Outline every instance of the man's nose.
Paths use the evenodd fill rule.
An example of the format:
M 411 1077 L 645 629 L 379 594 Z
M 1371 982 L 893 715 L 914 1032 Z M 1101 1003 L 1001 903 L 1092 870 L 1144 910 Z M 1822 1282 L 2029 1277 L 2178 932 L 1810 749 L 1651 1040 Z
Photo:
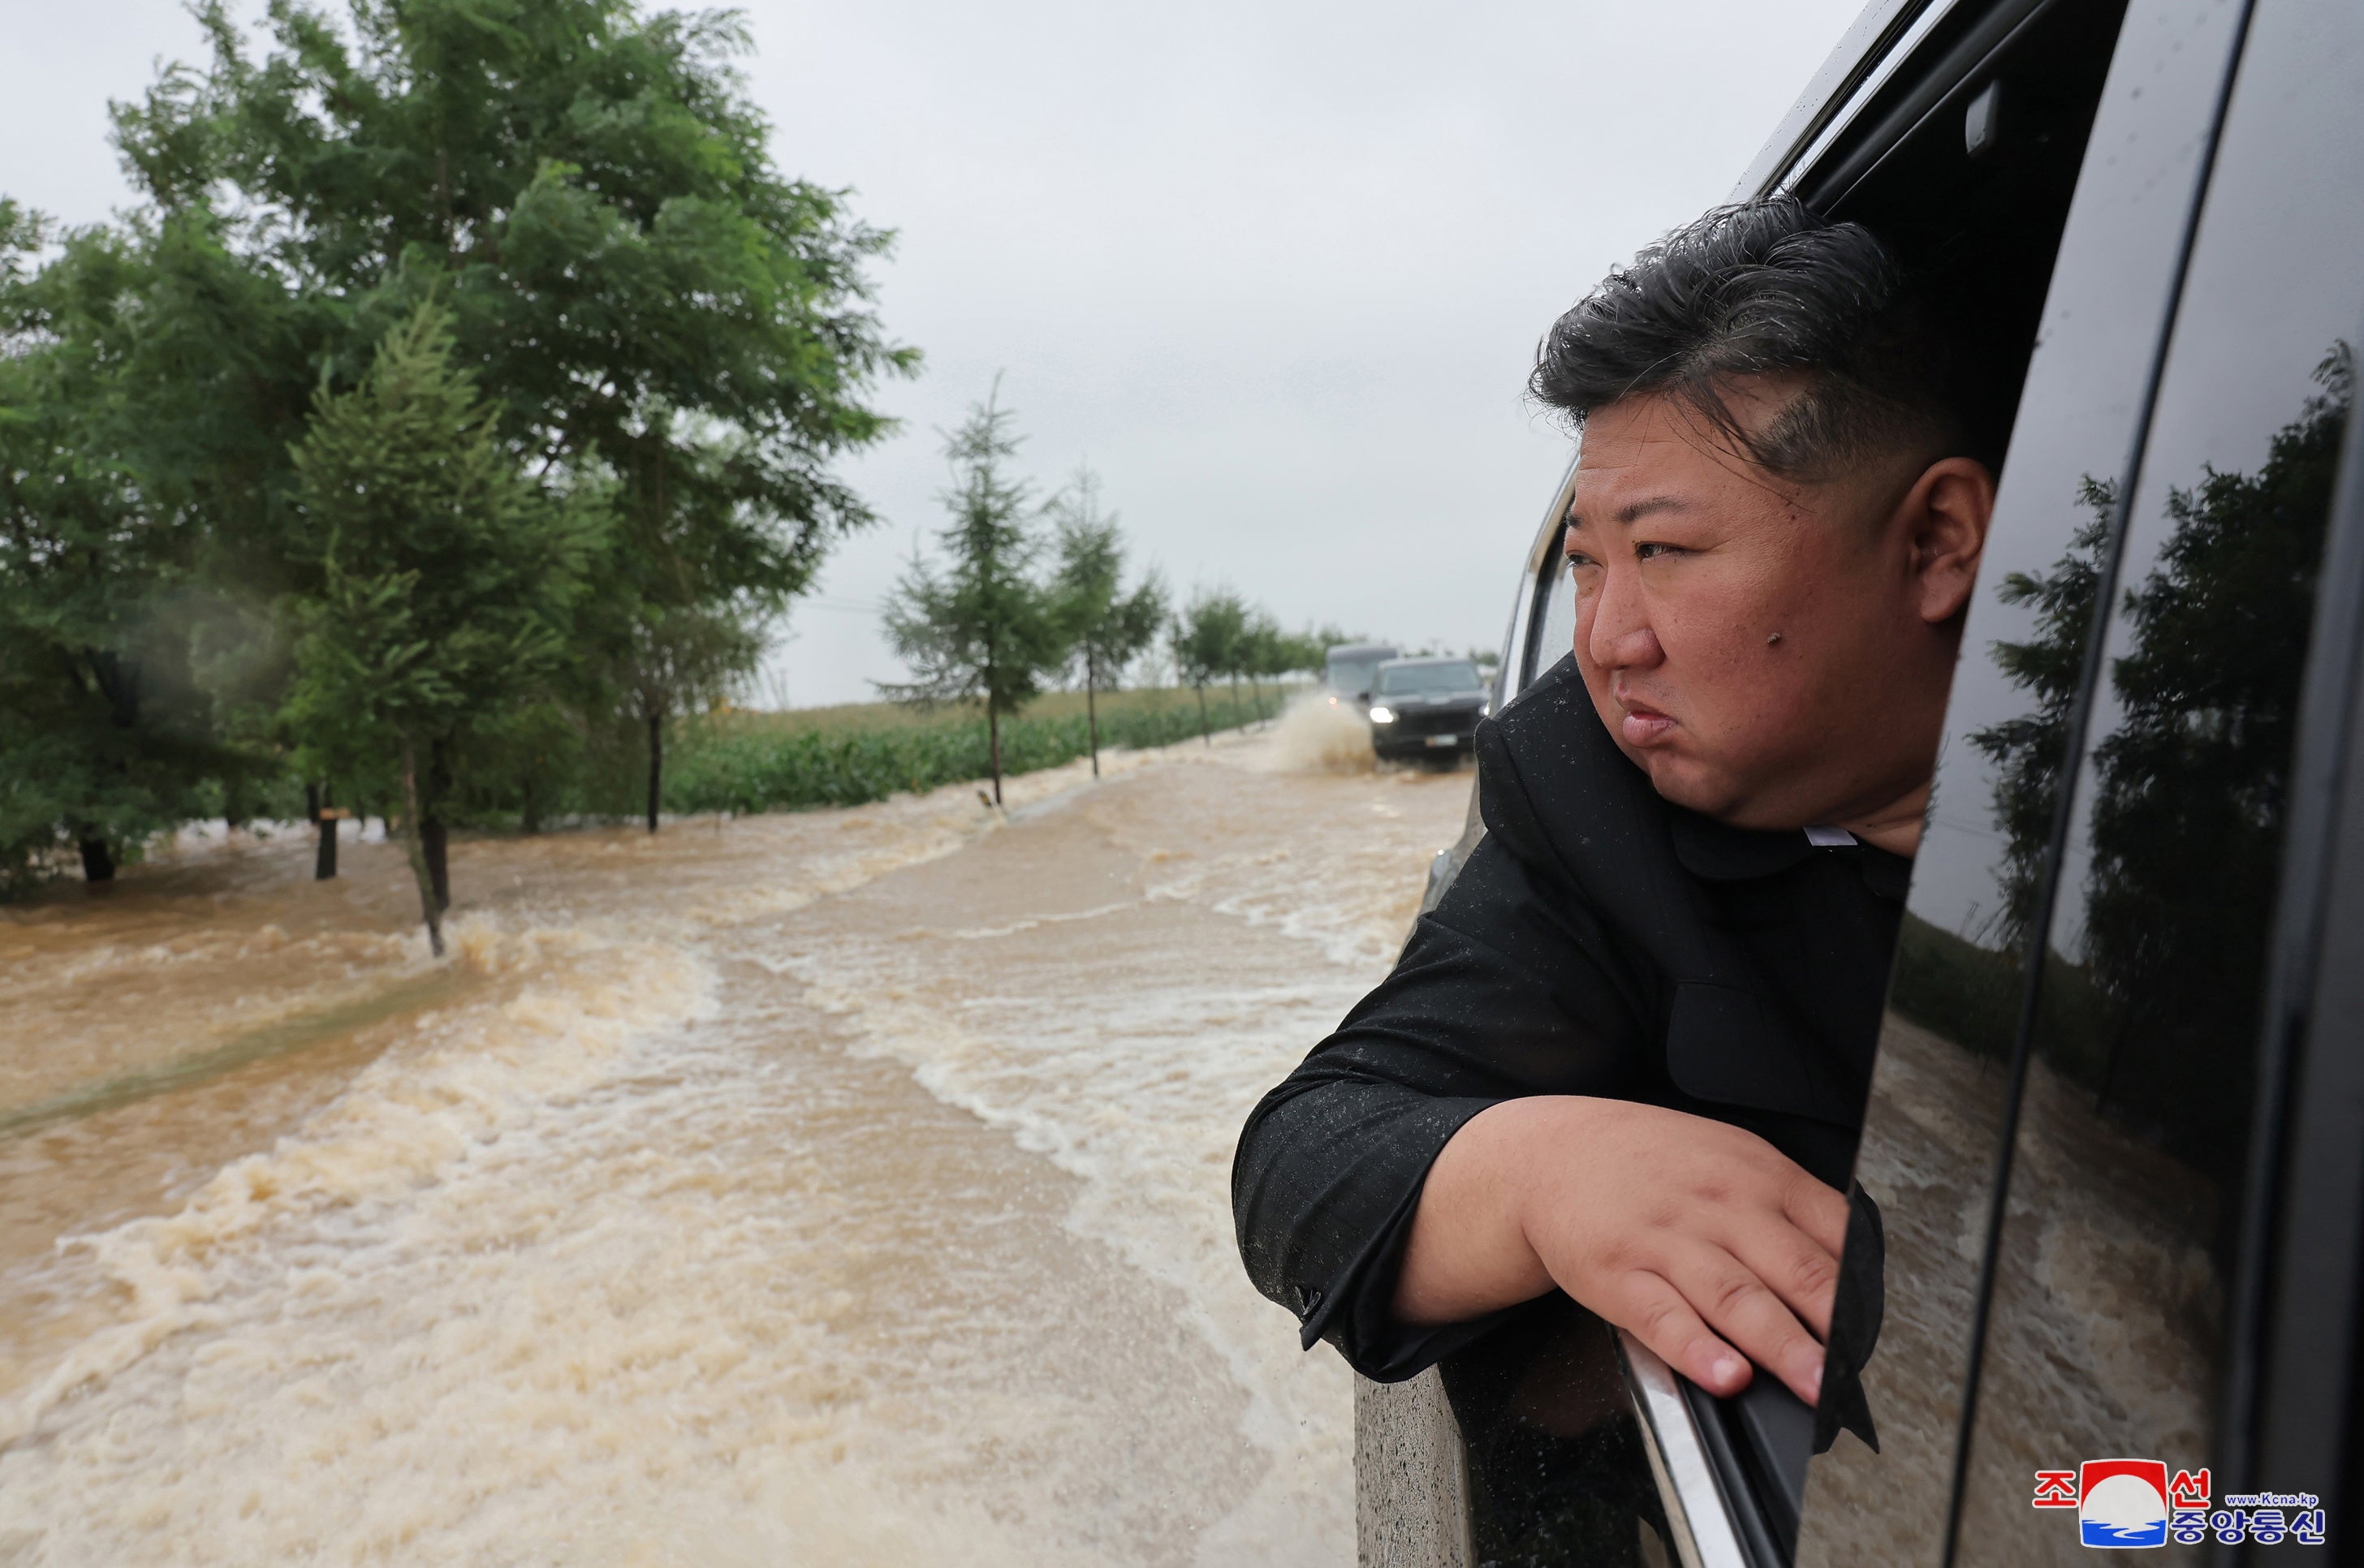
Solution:
M 1654 666 L 1664 655 L 1649 620 L 1635 573 L 1612 569 L 1604 573 L 1594 600 L 1591 616 L 1584 630 L 1587 657 L 1596 667 L 1610 671 Z

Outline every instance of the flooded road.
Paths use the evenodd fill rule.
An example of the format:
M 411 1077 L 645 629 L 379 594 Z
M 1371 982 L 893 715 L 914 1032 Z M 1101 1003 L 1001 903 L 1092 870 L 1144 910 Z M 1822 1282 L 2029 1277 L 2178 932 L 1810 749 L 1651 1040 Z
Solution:
M 1014 781 L 1006 819 L 961 788 L 860 809 L 454 844 L 454 961 L 429 962 L 395 851 L 348 844 L 344 879 L 312 884 L 307 839 L 195 851 L 93 899 L 77 889 L 0 915 L 0 1559 L 42 1563 L 1347 1563 L 1354 1555 L 1348 1374 L 1246 1285 L 1229 1236 L 1228 1160 L 1244 1112 L 1387 967 L 1412 913 L 1428 856 L 1459 832 L 1468 776 L 1293 772 L 1300 748 L 1252 736 L 1121 760 L 1097 785 L 1077 767 Z

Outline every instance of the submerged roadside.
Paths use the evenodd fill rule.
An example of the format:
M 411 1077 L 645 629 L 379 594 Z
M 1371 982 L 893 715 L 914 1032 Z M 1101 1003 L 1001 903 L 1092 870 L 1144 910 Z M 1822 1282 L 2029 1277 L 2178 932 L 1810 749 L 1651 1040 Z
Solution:
M 1236 1274 L 1223 1199 L 1231 1137 L 1250 1101 L 1389 961 L 1429 852 L 1457 831 L 1466 784 L 1445 776 L 1291 773 L 1263 737 L 1125 759 L 1094 789 L 1073 769 L 1020 781 L 1006 819 L 954 790 L 852 810 L 464 846 L 483 905 L 461 911 L 463 994 L 362 1023 L 344 1036 L 0 1142 L 10 1190 L 50 1195 L 20 1232 L 105 1220 L 63 1251 L 0 1259 L 18 1284 L 45 1273 L 47 1328 L 16 1325 L 0 1395 L 17 1413 L 0 1466 L 0 1538 L 35 1561 L 249 1561 L 399 1551 L 412 1561 L 1140 1562 L 1348 1561 L 1353 1547 L 1346 1378 L 1326 1352 L 1304 1358 Z M 211 1126 L 249 1145 L 225 1164 L 164 1160 L 148 1192 L 72 1210 L 72 1181 L 134 1137 L 162 1148 Z M 195 964 L 249 965 L 241 1006 L 303 964 L 219 946 Z M 336 984 L 412 973 L 400 954 L 317 964 Z M 278 919 L 290 948 L 318 940 Z

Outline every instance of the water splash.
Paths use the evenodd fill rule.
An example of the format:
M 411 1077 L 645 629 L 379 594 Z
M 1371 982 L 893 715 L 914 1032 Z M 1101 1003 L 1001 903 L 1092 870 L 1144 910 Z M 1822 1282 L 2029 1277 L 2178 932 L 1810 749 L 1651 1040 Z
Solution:
M 1377 768 L 1366 712 L 1350 703 L 1336 700 L 1322 689 L 1295 695 L 1275 727 L 1271 746 L 1261 765 L 1278 772 L 1342 774 L 1370 773 Z

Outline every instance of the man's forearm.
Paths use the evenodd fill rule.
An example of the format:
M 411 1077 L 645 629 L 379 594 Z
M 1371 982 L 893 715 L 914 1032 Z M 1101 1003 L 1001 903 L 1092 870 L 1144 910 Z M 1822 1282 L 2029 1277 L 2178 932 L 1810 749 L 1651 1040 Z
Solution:
M 1641 1103 L 1564 1095 L 1515 1099 L 1488 1108 L 1464 1125 L 1435 1159 L 1416 1213 L 1394 1301 L 1399 1318 L 1413 1324 L 1459 1321 L 1536 1296 L 1555 1284 L 1612 1324 L 1631 1330 L 1678 1370 L 1716 1393 L 1729 1396 L 1748 1382 L 1750 1359 L 1773 1370 L 1808 1404 L 1816 1399 L 1848 1204 L 1754 1133 L 1709 1118 Z
M 1427 1175 L 1400 1269 L 1394 1304 L 1399 1319 L 1417 1326 L 1461 1321 L 1531 1299 L 1552 1288 L 1553 1278 L 1524 1231 L 1525 1184 L 1536 1166 L 1543 1140 L 1569 1132 L 1578 1096 L 1532 1096 L 1507 1101 L 1486 1109 L 1463 1125 L 1439 1153 Z

